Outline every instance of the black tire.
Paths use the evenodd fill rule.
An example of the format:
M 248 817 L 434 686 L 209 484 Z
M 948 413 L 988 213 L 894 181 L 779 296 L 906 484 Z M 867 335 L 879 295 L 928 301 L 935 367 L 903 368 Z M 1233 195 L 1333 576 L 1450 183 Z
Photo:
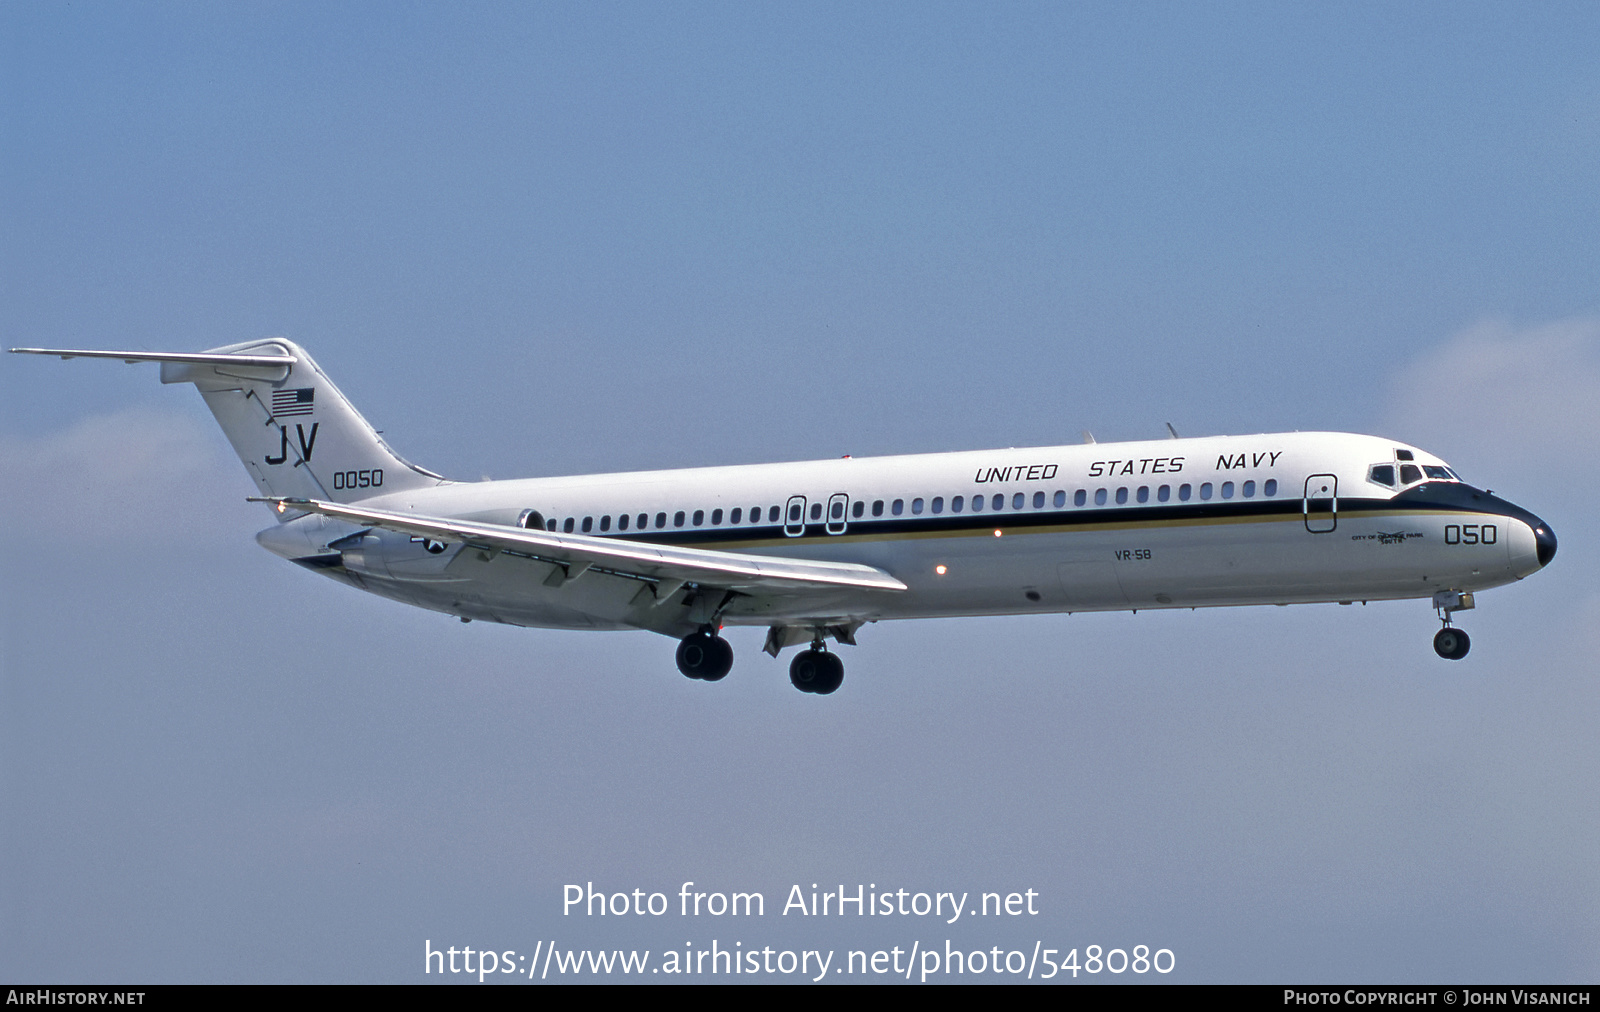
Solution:
M 731 669 L 733 661 L 733 652 L 730 643 L 711 633 L 699 632 L 683 637 L 676 652 L 676 662 L 680 672 L 691 679 L 717 681 L 726 676 Z
M 702 679 L 706 663 L 714 648 L 710 645 L 714 638 L 705 633 L 696 633 L 685 637 L 681 640 L 676 652 L 676 663 L 681 673 L 692 679 Z
M 708 681 L 718 681 L 725 677 L 731 669 L 734 659 L 733 649 L 725 639 L 711 635 L 706 655 L 706 659 L 701 669 L 700 679 Z
M 837 654 L 829 653 L 822 653 L 817 656 L 821 662 L 822 673 L 812 691 L 818 694 L 830 694 L 837 690 L 842 683 L 844 675 L 844 667 L 841 659 Z
M 1467 656 L 1470 649 L 1470 638 L 1465 631 L 1451 627 L 1447 627 L 1436 633 L 1433 643 L 1435 651 L 1440 657 L 1451 660 L 1459 660 Z
M 791 683 L 800 691 L 810 693 L 817 691 L 816 686 L 823 672 L 822 665 L 818 658 L 828 656 L 820 651 L 803 650 L 794 657 L 790 666 Z

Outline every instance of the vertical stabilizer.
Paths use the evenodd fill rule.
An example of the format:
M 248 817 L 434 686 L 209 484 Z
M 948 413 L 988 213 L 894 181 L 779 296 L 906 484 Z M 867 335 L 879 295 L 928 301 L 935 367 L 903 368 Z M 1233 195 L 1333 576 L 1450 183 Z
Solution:
M 203 354 L 204 361 L 161 361 L 162 383 L 194 383 L 263 495 L 301 497 L 348 503 L 386 493 L 441 484 L 444 478 L 415 466 L 395 454 L 303 349 L 286 339 L 274 338 L 215 348 Z M 277 356 L 293 360 L 287 364 L 228 363 L 217 358 L 232 355 L 247 357 Z

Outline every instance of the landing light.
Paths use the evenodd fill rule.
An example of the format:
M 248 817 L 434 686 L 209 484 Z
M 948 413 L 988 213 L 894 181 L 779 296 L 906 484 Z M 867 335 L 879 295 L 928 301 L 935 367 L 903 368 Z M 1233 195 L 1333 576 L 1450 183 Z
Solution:
M 936 565 L 935 570 L 936 574 L 942 576 L 946 574 L 947 568 L 945 565 L 942 564 Z
M 996 538 L 1002 537 L 1003 533 L 1001 529 L 995 529 L 993 533 Z

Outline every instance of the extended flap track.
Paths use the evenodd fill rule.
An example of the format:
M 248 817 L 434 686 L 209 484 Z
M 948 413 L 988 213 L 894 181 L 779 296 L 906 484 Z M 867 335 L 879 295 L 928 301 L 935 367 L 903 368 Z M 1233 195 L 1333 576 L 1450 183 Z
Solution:
M 703 588 L 698 583 L 661 577 L 596 565 L 586 562 L 577 562 L 518 550 L 497 548 L 492 545 L 466 540 L 462 548 L 479 552 L 482 561 L 487 562 L 502 554 L 550 565 L 556 568 L 545 582 L 547 586 L 558 587 L 587 573 L 592 572 L 638 582 L 644 585 L 633 600 L 633 604 L 664 603 L 680 590 L 687 589 L 690 593 L 684 603 L 688 605 Z

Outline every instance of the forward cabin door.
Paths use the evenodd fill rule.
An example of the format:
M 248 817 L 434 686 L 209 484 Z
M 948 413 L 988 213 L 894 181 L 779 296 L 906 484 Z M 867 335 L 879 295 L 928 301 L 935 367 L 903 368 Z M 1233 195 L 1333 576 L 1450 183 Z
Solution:
M 1307 530 L 1312 533 L 1327 533 L 1335 530 L 1337 522 L 1337 476 L 1330 474 L 1316 474 L 1308 477 L 1305 484 L 1303 505 L 1304 521 Z
M 806 496 L 796 495 L 789 498 L 785 508 L 784 523 L 784 532 L 787 537 L 798 537 L 803 535 L 805 531 L 805 513 L 807 502 Z

